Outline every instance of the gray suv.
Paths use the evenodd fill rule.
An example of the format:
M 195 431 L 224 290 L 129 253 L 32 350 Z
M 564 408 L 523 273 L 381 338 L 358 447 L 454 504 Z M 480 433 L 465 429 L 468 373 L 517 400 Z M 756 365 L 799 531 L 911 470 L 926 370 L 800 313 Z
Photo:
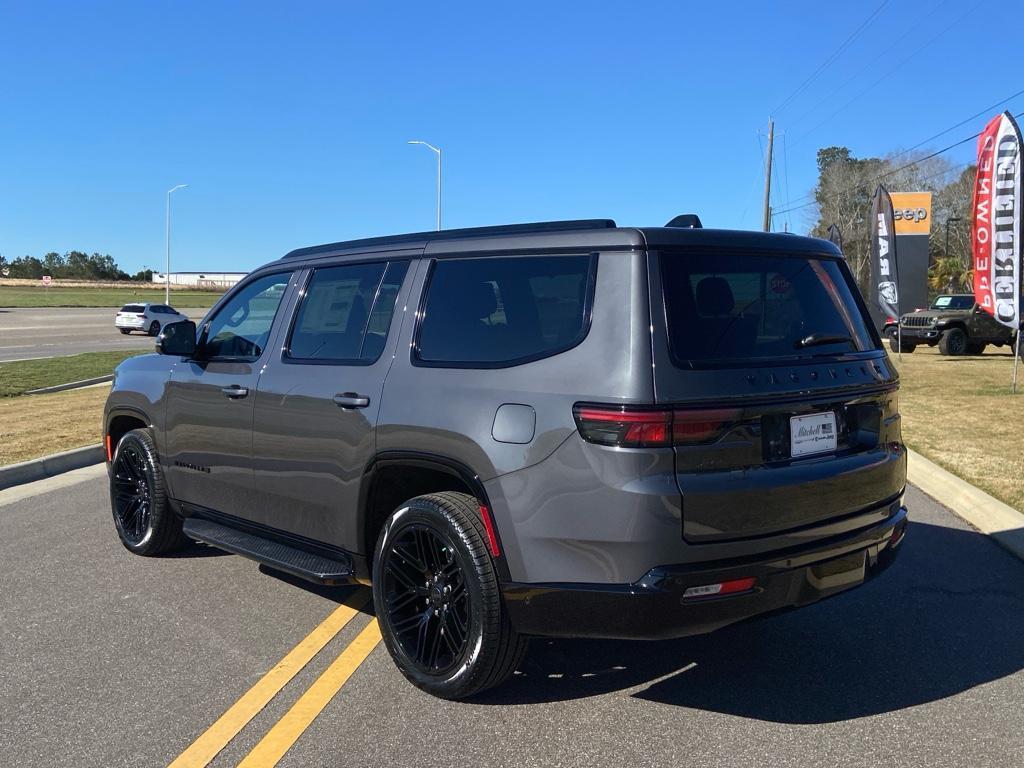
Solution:
M 515 668 L 531 635 L 667 639 L 709 631 L 757 615 L 808 604 L 863 583 L 893 561 L 906 529 L 906 462 L 897 403 L 898 381 L 839 250 L 826 241 L 789 235 L 701 229 L 695 217 L 680 217 L 688 226 L 621 228 L 606 220 L 541 223 L 377 238 L 301 249 L 255 271 L 223 297 L 199 325 L 184 321 L 162 329 L 155 354 L 129 359 L 118 368 L 104 416 L 114 523 L 127 549 L 154 556 L 196 539 L 319 584 L 372 584 L 375 609 L 387 647 L 402 672 L 417 686 L 443 698 L 464 698 L 503 681 Z

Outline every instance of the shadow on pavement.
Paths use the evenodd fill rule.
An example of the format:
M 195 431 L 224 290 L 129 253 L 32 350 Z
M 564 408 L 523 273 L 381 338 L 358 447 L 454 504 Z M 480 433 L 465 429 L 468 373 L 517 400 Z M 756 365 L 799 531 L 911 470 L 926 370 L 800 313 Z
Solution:
M 473 700 L 479 704 L 518 704 L 566 700 L 643 686 L 630 695 L 657 702 L 775 722 L 808 724 L 840 721 L 893 711 L 941 699 L 1024 669 L 1024 566 L 979 533 L 912 522 L 901 558 L 877 579 L 860 588 L 811 607 L 730 627 L 708 636 L 658 642 L 571 640 L 535 640 L 517 675 L 505 685 Z
M 264 564 L 259 564 L 259 571 L 263 574 L 331 601 L 340 604 L 356 591 L 366 589 L 369 597 L 369 588 L 357 585 L 326 586 L 313 583 L 284 572 L 276 570 Z M 373 615 L 372 600 L 368 598 L 368 602 L 359 611 L 368 615 Z
M 186 544 L 179 549 L 162 555 L 162 557 L 169 559 L 190 558 L 217 557 L 231 554 L 216 548 L 200 542 L 189 540 Z

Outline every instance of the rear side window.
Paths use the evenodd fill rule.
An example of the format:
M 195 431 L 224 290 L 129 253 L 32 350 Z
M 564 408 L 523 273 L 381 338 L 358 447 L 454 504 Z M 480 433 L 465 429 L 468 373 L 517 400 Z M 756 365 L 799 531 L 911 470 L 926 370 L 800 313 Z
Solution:
M 434 265 L 427 290 L 419 332 L 416 355 L 419 362 L 428 364 L 473 367 L 501 367 L 530 361 L 558 353 L 578 344 L 586 334 L 597 259 L 595 255 L 564 256 L 488 257 L 441 260 Z
M 144 313 L 144 305 L 138 305 L 130 304 L 122 307 L 120 312 L 129 313 Z
M 741 361 L 771 358 L 804 358 L 864 351 L 876 348 L 866 322 L 840 264 L 832 260 L 763 255 L 693 254 L 668 252 L 660 256 L 670 352 L 676 364 L 686 365 L 722 361 Z
M 296 318 L 286 357 L 296 361 L 339 362 L 374 362 L 383 350 L 393 314 L 396 299 L 407 268 L 407 262 L 357 264 L 317 269 L 311 278 Z

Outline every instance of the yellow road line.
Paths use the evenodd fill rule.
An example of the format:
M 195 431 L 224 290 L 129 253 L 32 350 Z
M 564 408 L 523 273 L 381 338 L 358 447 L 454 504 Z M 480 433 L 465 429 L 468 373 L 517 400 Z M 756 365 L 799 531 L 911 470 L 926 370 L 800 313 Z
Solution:
M 360 633 L 240 763 L 237 768 L 271 768 L 275 766 L 378 644 L 381 639 L 380 628 L 375 618 Z
M 229 709 L 170 764 L 169 768 L 203 768 L 236 736 L 255 715 L 259 713 L 294 676 L 358 614 L 360 609 L 369 599 L 368 590 L 361 589 L 353 593 L 240 698 Z

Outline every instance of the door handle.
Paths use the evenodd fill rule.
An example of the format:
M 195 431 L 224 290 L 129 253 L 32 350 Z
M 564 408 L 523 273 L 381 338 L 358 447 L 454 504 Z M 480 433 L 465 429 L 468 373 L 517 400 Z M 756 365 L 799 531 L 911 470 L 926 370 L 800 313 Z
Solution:
M 233 385 L 228 387 L 223 387 L 221 391 L 226 396 L 231 399 L 240 399 L 246 397 L 248 393 L 248 388 L 237 385 Z
M 337 394 L 332 398 L 335 404 L 344 409 L 365 408 L 371 403 L 368 397 L 349 392 Z

